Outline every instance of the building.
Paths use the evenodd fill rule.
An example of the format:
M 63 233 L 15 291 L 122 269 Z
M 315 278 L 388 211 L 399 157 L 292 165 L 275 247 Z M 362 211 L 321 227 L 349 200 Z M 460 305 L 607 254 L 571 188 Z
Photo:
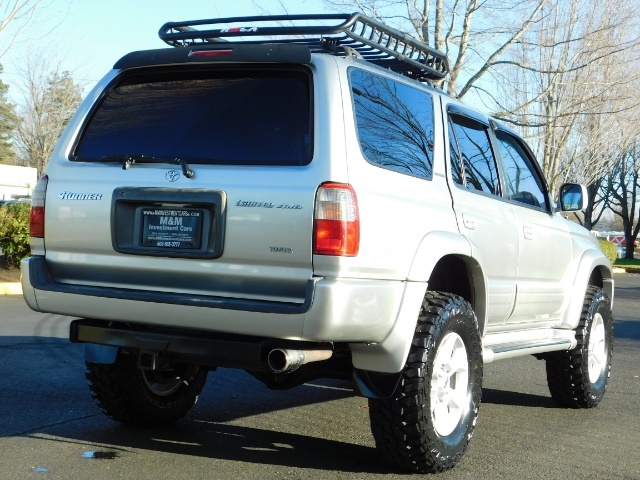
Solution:
M 0 200 L 5 200 L 31 197 L 34 188 L 37 182 L 37 168 L 6 165 L 0 165 Z

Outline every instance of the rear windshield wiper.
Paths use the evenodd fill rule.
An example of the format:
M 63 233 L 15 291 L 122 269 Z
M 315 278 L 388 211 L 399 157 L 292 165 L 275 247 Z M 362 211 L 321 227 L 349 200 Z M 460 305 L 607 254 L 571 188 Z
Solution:
M 183 175 L 188 178 L 192 178 L 195 174 L 184 159 L 177 157 L 164 157 L 150 156 L 138 154 L 120 154 L 116 155 L 111 155 L 103 157 L 102 160 L 109 160 L 123 162 L 123 169 L 126 170 L 132 165 L 138 163 L 177 164 L 175 165 L 180 165 Z

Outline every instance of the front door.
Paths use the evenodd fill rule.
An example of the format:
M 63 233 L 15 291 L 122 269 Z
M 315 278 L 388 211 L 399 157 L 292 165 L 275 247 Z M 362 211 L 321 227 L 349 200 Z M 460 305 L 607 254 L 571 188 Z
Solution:
M 517 302 L 509 323 L 518 323 L 552 321 L 560 316 L 567 279 L 563 278 L 564 274 L 569 271 L 568 264 L 572 259 L 571 244 L 564 220 L 553 213 L 546 186 L 536 167 L 535 160 L 521 140 L 505 131 L 497 130 L 496 135 L 505 172 L 505 197 L 513 203 L 519 241 L 519 258 L 517 276 Z

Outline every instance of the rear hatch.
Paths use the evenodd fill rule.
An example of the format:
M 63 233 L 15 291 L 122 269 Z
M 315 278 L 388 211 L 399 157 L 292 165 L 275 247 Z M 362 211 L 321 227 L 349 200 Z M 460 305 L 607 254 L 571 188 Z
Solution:
M 302 65 L 233 63 L 200 63 L 196 65 L 149 65 L 120 72 L 100 97 L 78 121 L 77 134 L 62 156 L 53 159 L 49 169 L 45 226 L 46 264 L 54 280 L 60 283 L 158 292 L 175 293 L 273 301 L 302 303 L 312 271 L 313 208 L 318 176 L 311 175 L 313 148 L 313 89 L 310 69 Z

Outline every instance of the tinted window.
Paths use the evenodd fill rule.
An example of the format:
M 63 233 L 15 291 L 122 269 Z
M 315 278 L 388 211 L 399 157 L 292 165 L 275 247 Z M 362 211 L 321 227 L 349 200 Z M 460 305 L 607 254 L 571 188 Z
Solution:
M 433 144 L 433 107 L 431 95 L 423 91 L 368 72 L 353 69 L 350 76 L 359 140 L 363 154 L 372 163 L 391 170 L 428 179 L 432 178 Z
M 451 117 L 454 132 L 462 161 L 464 176 L 464 183 L 467 188 L 495 195 L 500 195 L 498 175 L 496 164 L 486 126 L 480 123 L 458 115 Z
M 497 131 L 496 135 L 499 144 L 500 152 L 505 170 L 506 178 L 506 188 L 505 197 L 518 202 L 532 206 L 546 208 L 545 191 L 541 180 L 531 162 L 533 161 L 525 151 L 518 140 L 503 131 Z
M 147 75 L 128 79 L 110 91 L 93 115 L 75 152 L 79 160 L 91 161 L 114 155 L 143 155 L 174 158 L 179 157 L 194 163 L 263 165 L 303 165 L 310 162 L 312 150 L 311 134 L 310 85 L 308 73 L 300 71 L 247 71 L 218 71 Z

